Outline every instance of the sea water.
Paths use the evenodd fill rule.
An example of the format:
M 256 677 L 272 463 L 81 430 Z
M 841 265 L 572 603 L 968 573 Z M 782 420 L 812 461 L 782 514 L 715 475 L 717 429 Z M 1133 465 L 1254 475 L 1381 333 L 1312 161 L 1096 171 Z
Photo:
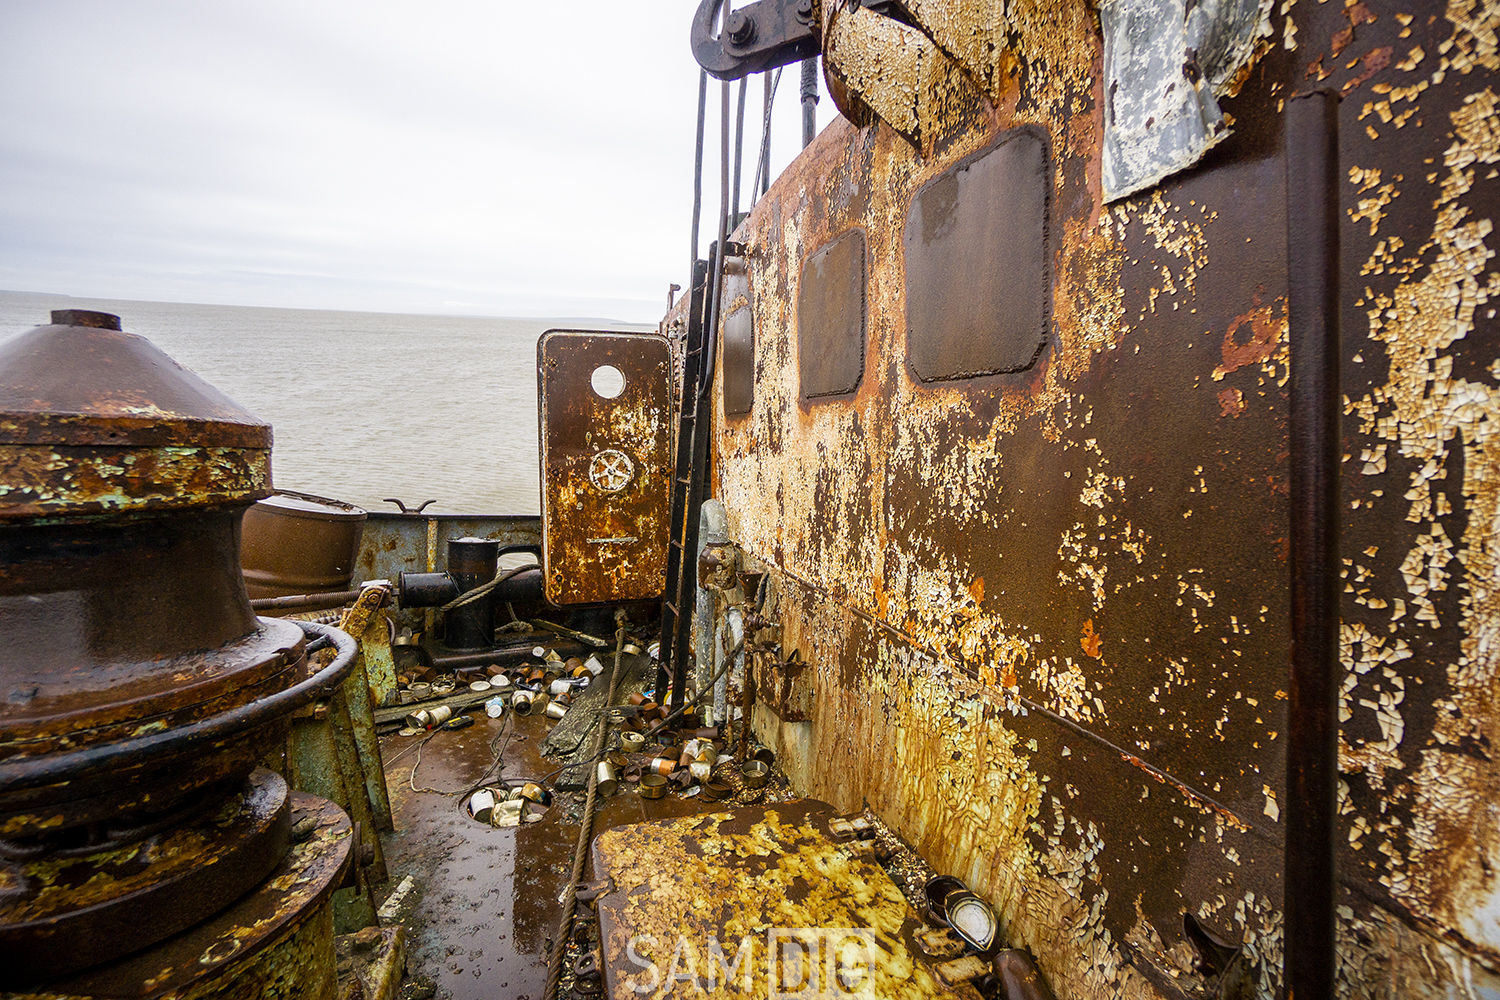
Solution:
M 94 299 L 0 291 L 0 341 L 49 321 L 51 309 L 97 309 L 121 316 L 123 329 L 141 335 L 274 426 L 273 475 L 275 487 L 340 499 L 373 510 L 396 510 L 385 498 L 400 498 L 411 506 L 436 499 L 429 511 L 492 514 L 536 514 L 539 508 L 536 340 L 551 328 L 641 330 L 651 327 L 598 320 L 431 316 Z

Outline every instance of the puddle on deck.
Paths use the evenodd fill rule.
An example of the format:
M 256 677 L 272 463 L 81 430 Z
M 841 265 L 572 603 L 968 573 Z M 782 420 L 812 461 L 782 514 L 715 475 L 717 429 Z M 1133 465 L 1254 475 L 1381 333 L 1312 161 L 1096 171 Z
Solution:
M 386 736 L 381 741 L 396 830 L 383 839 L 391 878 L 375 895 L 382 902 L 411 874 L 414 880 L 393 920 L 407 927 L 408 976 L 430 976 L 442 995 L 458 1000 L 492 1000 L 497 996 L 542 1000 L 550 950 L 562 911 L 561 902 L 577 840 L 583 793 L 558 793 L 542 820 L 516 828 L 496 830 L 469 817 L 460 794 L 478 781 L 493 762 L 492 744 L 505 747 L 499 775 L 505 779 L 537 779 L 559 767 L 539 754 L 551 721 L 541 716 L 490 718 L 479 712 L 474 726 L 455 731 L 439 731 L 422 749 L 414 780 L 418 789 L 435 788 L 452 794 L 413 791 L 411 775 L 419 752 L 414 748 L 395 758 L 423 737 Z M 720 805 L 673 794 L 658 800 L 642 799 L 631 784 L 622 783 L 620 791 L 597 807 L 593 835 L 611 827 L 690 814 Z

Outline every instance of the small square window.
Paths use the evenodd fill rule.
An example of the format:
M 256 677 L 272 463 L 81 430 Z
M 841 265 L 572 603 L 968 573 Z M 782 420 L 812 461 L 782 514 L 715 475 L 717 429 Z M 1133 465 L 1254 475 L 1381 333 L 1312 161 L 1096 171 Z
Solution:
M 855 392 L 862 378 L 865 356 L 866 306 L 866 251 L 864 231 L 853 228 L 805 259 L 802 267 L 798 295 L 798 345 L 801 394 L 804 399 L 845 395 Z
M 1023 371 L 1034 365 L 1047 341 L 1050 323 L 1051 291 L 1048 245 L 1050 173 L 1046 142 L 1036 129 L 1011 130 L 991 149 L 963 161 L 924 186 L 913 199 L 904 230 L 908 362 L 918 380 L 928 382 Z

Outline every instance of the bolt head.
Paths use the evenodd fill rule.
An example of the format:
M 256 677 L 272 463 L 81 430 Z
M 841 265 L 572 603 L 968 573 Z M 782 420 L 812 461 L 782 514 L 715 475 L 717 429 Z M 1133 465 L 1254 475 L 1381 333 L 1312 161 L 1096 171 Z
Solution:
M 755 35 L 755 24 L 753 19 L 742 10 L 732 12 L 729 16 L 726 27 L 730 41 L 738 45 L 743 45 L 751 41 Z

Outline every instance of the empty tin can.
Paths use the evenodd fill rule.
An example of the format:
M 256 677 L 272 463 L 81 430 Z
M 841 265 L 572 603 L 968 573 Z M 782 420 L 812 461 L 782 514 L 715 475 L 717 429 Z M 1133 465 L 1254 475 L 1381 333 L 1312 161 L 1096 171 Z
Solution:
M 658 799 L 665 796 L 668 788 L 668 780 L 660 774 L 646 774 L 641 777 L 638 786 L 641 797 L 651 799 Z
M 533 708 L 535 697 L 532 692 L 525 690 L 518 690 L 513 697 L 512 702 L 513 709 L 517 715 L 525 716 L 530 714 Z
M 741 771 L 746 788 L 755 789 L 764 787 L 769 780 L 770 768 L 765 762 L 753 760 L 743 764 Z
M 613 795 L 618 787 L 617 769 L 609 760 L 601 760 L 596 767 L 596 793 L 607 796 Z
M 620 733 L 620 742 L 622 749 L 628 752 L 639 752 L 644 747 L 645 741 L 645 737 L 640 733 L 626 730 Z
M 677 762 L 669 758 L 663 757 L 659 757 L 652 760 L 649 766 L 649 770 L 655 774 L 664 776 L 669 775 L 677 768 Z
M 567 714 L 568 709 L 566 705 L 556 701 L 550 701 L 546 707 L 545 714 L 553 719 L 560 720 Z
M 480 789 L 471 796 L 469 803 L 471 815 L 477 820 L 488 823 L 496 802 L 494 793 L 489 789 Z

